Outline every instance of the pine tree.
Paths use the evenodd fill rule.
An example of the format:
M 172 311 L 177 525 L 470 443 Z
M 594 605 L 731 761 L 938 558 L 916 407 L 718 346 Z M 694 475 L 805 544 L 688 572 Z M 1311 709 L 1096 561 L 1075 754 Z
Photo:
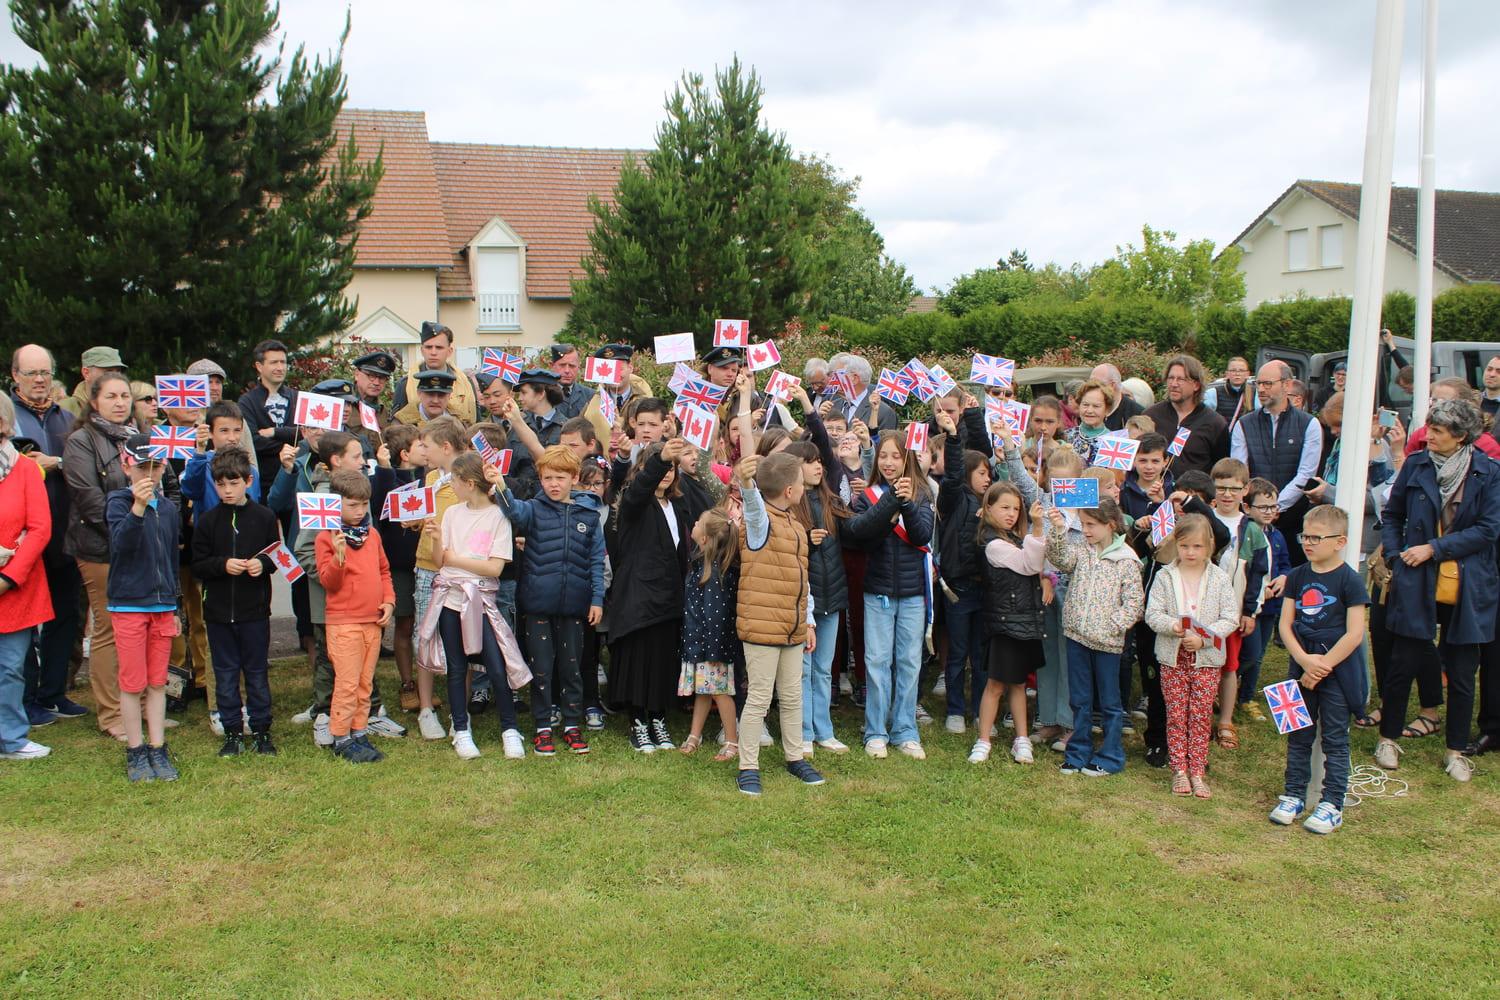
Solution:
M 585 277 L 574 281 L 570 332 L 644 344 L 661 333 L 695 331 L 705 347 L 715 318 L 746 318 L 754 339 L 774 336 L 807 306 L 811 291 L 820 285 L 826 265 L 811 249 L 812 232 L 821 201 L 817 190 L 794 182 L 794 157 L 783 136 L 761 125 L 762 83 L 736 59 L 716 77 L 711 91 L 699 75 L 686 75 L 666 102 L 667 117 L 643 163 L 626 162 L 611 203 L 590 199 L 597 224 L 590 238 L 592 252 L 583 262 Z
M 309 61 L 299 46 L 289 62 L 259 55 L 278 29 L 277 9 L 261 0 L 11 0 L 12 21 L 19 39 L 41 56 L 37 68 L 0 67 L 0 327 L 49 346 L 62 365 L 74 364 L 82 349 L 97 344 L 116 346 L 140 377 L 172 370 L 193 357 L 213 356 L 232 372 L 249 370 L 249 347 L 273 335 L 294 347 L 346 328 L 354 310 L 342 293 L 351 276 L 357 224 L 369 211 L 381 163 L 356 164 L 353 141 L 336 150 L 335 118 L 347 97 L 340 56 Z

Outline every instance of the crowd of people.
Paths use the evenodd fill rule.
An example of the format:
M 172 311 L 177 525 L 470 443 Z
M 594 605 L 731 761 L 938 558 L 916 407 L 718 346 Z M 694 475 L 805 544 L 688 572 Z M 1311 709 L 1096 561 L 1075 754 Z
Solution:
M 422 367 L 399 377 L 396 358 L 376 350 L 356 360 L 353 375 L 302 388 L 347 402 L 343 428 L 300 425 L 285 345 L 268 339 L 253 350 L 255 384 L 231 402 L 222 365 L 203 358 L 186 371 L 209 382 L 208 406 L 165 407 L 110 346 L 83 352 L 80 382 L 69 396 L 44 345 L 16 348 L 0 420 L 0 750 L 9 760 L 45 757 L 33 729 L 89 715 L 101 733 L 123 743 L 129 781 L 177 779 L 166 736 L 186 702 L 203 696 L 224 757 L 276 753 L 268 659 L 273 587 L 287 585 L 314 692 L 292 721 L 351 764 L 383 759 L 369 736 L 404 737 L 406 712 L 424 740 L 449 740 L 459 759 L 481 756 L 481 719 L 495 713 L 504 757 L 532 754 L 589 753 L 589 736 L 620 715 L 633 752 L 700 752 L 717 715 L 719 750 L 742 792 L 758 795 L 773 706 L 785 769 L 797 783 L 822 784 L 814 756 L 845 754 L 831 710 L 844 697 L 863 711 L 856 741 L 868 756 L 925 758 L 926 694 L 954 734 L 975 727 L 969 762 L 983 765 L 1003 728 L 1017 765 L 1055 750 L 1063 774 L 1105 777 L 1126 767 L 1125 737 L 1140 727 L 1146 765 L 1168 769 L 1172 794 L 1209 798 L 1208 754 L 1238 751 L 1240 725 L 1269 723 L 1259 695 L 1262 656 L 1281 643 L 1312 722 L 1288 735 L 1285 791 L 1269 818 L 1325 834 L 1340 827 L 1350 767 L 1349 727 L 1379 728 L 1375 763 L 1392 770 L 1417 740 L 1443 732 L 1442 769 L 1461 782 L 1500 736 L 1500 465 L 1500 356 L 1486 366 L 1482 391 L 1453 377 L 1435 383 L 1426 421 L 1411 434 L 1385 411 L 1360 417 L 1373 442 L 1367 491 L 1341 490 L 1337 474 L 1344 413 L 1341 370 L 1311 398 L 1284 363 L 1232 359 L 1217 381 L 1188 354 L 1165 364 L 1162 397 L 1105 363 L 1061 397 L 1034 397 L 1021 427 L 1002 416 L 1012 385 L 957 383 L 905 425 L 861 356 L 809 360 L 799 384 L 771 396 L 735 346 L 710 349 L 691 373 L 718 404 L 712 439 L 688 440 L 682 412 L 633 371 L 629 344 L 599 348 L 615 378 L 590 386 L 577 348 L 560 343 L 514 373 L 458 368 L 450 329 L 431 322 L 422 326 Z M 1345 563 L 1348 522 L 1370 508 L 1382 540 L 1362 577 Z M 1304 802 L 1315 733 L 1328 762 L 1317 802 Z M 158 425 L 189 430 L 191 454 L 164 451 L 150 434 Z M 400 692 L 388 703 L 374 674 L 382 655 L 394 658 Z M 1100 458 L 1112 438 L 1135 442 L 1128 470 Z M 308 525 L 298 508 L 323 496 L 334 520 Z M 1099 499 L 1079 508 L 1061 496 L 1092 478 Z M 85 668 L 92 709 L 68 698 Z M 396 518 L 394 498 L 425 505 L 416 519 Z M 1404 365 L 1387 337 L 1381 363 Z M 1421 712 L 1405 719 L 1413 681 Z

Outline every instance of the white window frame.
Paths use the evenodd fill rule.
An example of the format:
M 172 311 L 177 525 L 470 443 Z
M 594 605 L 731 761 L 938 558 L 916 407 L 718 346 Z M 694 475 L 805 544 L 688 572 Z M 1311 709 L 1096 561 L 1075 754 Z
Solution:
M 524 295 L 525 269 L 525 243 L 499 216 L 491 219 L 481 230 L 467 248 L 477 311 L 476 332 L 513 332 L 521 331 L 520 305 Z M 481 262 L 487 254 L 497 254 L 513 251 L 515 259 L 515 291 L 494 291 L 481 286 Z
M 1310 266 L 1310 250 L 1311 232 L 1306 226 L 1298 229 L 1290 229 L 1286 231 L 1286 270 L 1290 272 L 1308 270 Z M 1294 243 L 1294 237 L 1301 237 L 1301 259 L 1300 266 L 1295 259 L 1293 251 Z
M 1319 244 L 1319 266 L 1326 269 L 1341 268 L 1343 264 L 1344 243 L 1343 238 L 1343 223 L 1318 226 Z M 1335 238 L 1334 242 L 1337 253 L 1334 259 L 1329 260 L 1329 239 L 1330 231 Z

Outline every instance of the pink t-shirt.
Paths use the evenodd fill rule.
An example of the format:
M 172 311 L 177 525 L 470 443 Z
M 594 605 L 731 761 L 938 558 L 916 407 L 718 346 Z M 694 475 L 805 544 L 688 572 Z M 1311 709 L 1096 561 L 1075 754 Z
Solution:
M 466 504 L 454 504 L 444 513 L 441 528 L 441 546 L 444 551 L 451 550 L 460 556 L 473 559 L 503 558 L 508 562 L 513 559 L 513 534 L 511 524 L 493 503 L 477 510 L 471 508 Z M 444 606 L 463 611 L 463 594 L 452 591 L 445 601 Z M 445 565 L 443 571 L 450 576 L 478 579 L 478 575 L 467 570 Z

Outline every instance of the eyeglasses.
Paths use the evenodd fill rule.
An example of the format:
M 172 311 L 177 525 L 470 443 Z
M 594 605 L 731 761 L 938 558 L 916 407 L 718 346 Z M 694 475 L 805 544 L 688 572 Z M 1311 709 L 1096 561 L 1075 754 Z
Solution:
M 1216 485 L 1216 492 L 1220 494 L 1235 494 L 1244 492 L 1246 487 L 1242 485 Z
M 1334 540 L 1345 537 L 1343 533 L 1330 535 L 1312 535 L 1304 533 L 1300 533 L 1297 537 L 1298 543 L 1305 546 L 1312 545 L 1316 545 L 1326 541 Z
M 14 373 L 17 378 L 22 379 L 32 379 L 49 378 L 56 374 L 53 369 L 35 369 L 29 370 L 18 371 Z
M 1276 513 L 1279 509 L 1279 505 L 1275 503 L 1262 505 L 1256 504 L 1251 505 L 1251 509 L 1264 513 Z
M 988 395 L 998 397 L 1012 397 L 1014 394 L 1013 390 L 1001 387 L 990 387 L 987 391 Z
M 136 401 L 139 402 L 150 402 L 154 403 L 156 401 L 156 397 L 153 395 L 139 397 Z
M 1279 379 L 1260 380 L 1256 380 L 1254 384 L 1259 388 L 1269 388 L 1287 380 L 1284 378 L 1277 378 Z

